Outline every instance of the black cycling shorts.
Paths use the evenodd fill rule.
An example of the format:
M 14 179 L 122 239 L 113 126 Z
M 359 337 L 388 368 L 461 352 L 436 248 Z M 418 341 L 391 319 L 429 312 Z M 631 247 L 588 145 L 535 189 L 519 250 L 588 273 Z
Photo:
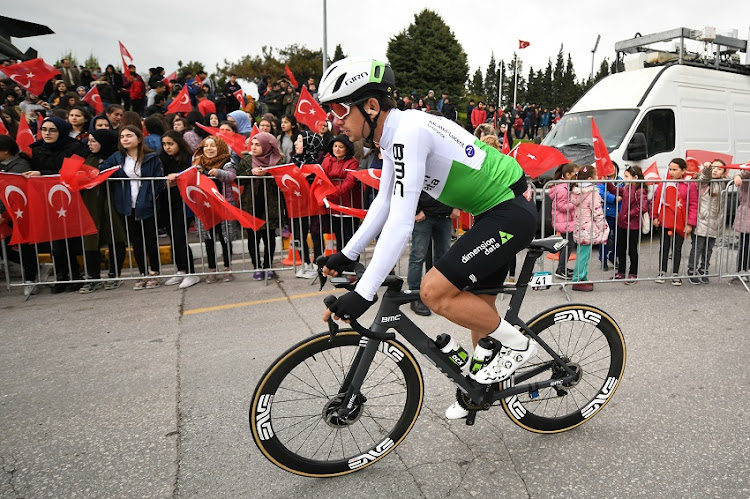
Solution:
M 509 262 L 533 240 L 538 224 L 538 215 L 536 205 L 533 199 L 527 200 L 522 194 L 513 199 L 506 201 L 475 217 L 473 226 L 455 242 L 446 254 L 435 263 L 435 267 L 458 289 L 489 287 L 501 287 L 507 273 Z

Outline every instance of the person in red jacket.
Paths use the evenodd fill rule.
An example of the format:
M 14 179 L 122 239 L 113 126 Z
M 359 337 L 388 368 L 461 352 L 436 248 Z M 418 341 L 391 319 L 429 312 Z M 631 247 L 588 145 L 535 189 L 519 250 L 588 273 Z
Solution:
M 328 152 L 325 156 L 321 165 L 325 173 L 333 182 L 336 187 L 336 192 L 328 197 L 331 201 L 340 205 L 355 208 L 362 208 L 362 188 L 355 188 L 358 182 L 352 174 L 358 167 L 358 162 L 354 157 L 354 148 L 352 143 L 346 135 L 342 134 L 337 136 L 331 141 Z M 331 218 L 332 228 L 336 238 L 337 251 L 341 250 L 351 238 L 359 225 L 359 220 L 355 217 L 340 214 L 333 212 Z
M 471 122 L 474 129 L 481 124 L 485 123 L 487 118 L 487 112 L 485 109 L 485 104 L 483 101 L 479 101 L 477 107 L 472 111 L 471 116 Z

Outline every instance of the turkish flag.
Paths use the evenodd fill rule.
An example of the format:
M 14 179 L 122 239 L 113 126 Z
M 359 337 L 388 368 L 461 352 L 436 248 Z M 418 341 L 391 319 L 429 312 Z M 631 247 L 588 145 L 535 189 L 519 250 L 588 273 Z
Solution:
M 367 210 L 348 207 L 331 202 L 326 199 L 326 204 L 333 210 L 345 215 L 350 215 L 362 219 L 367 215 Z
M 210 229 L 222 221 L 227 220 L 237 220 L 242 227 L 258 231 L 266 222 L 232 205 L 220 194 L 214 181 L 210 178 L 199 173 L 197 167 L 192 167 L 177 175 L 177 185 L 185 203 L 203 223 L 206 229 Z
M 695 174 L 700 172 L 703 164 L 707 162 L 710 163 L 717 159 L 721 159 L 727 166 L 733 162 L 733 156 L 731 155 L 704 150 L 686 150 L 686 162 L 688 165 L 688 172 Z
M 240 105 L 243 110 L 245 106 L 245 100 L 244 93 L 242 89 L 239 89 L 232 94 L 236 98 Z
M 655 216 L 660 221 L 662 226 L 666 229 L 671 229 L 678 233 L 681 237 L 685 238 L 686 210 L 686 206 L 679 193 L 677 186 L 674 182 L 665 182 L 658 187 L 655 193 L 653 205 L 656 212 Z
M 294 76 L 291 70 L 288 65 L 285 65 L 285 72 L 288 77 L 290 81 L 290 82 L 295 89 L 299 87 L 299 85 Z
M 29 222 L 27 235 L 22 242 L 32 244 L 78 237 L 97 233 L 96 227 L 80 195 L 70 191 L 70 189 L 61 183 L 60 175 L 28 177 L 25 190 L 28 209 L 33 214 Z M 11 191 L 19 194 L 14 196 L 14 202 L 19 201 L 20 194 L 20 189 Z M 7 187 L 3 190 L 8 191 Z
M 273 176 L 284 197 L 288 213 L 290 218 L 296 218 L 313 215 L 320 214 L 320 210 L 316 200 L 312 195 L 311 187 L 300 169 L 295 164 L 291 164 L 276 167 L 272 167 L 267 169 Z
M 504 138 L 502 146 L 501 152 L 506 155 L 509 155 L 510 151 L 510 142 L 508 138 L 508 133 L 507 128 L 504 134 Z
M 176 71 L 173 71 L 173 72 L 163 78 L 161 81 L 165 83 L 167 87 L 171 89 L 171 81 L 177 79 L 177 75 Z
M 320 128 L 321 123 L 325 122 L 327 117 L 325 112 L 320 105 L 313 98 L 306 87 L 303 87 L 301 91 L 298 103 L 294 115 L 298 122 L 305 123 L 313 132 L 317 133 Z
M 645 181 L 646 180 L 656 180 L 660 179 L 660 177 L 656 162 L 653 162 L 647 169 L 643 171 Z
M 336 188 L 326 174 L 321 165 L 317 164 L 306 164 L 301 167 L 302 174 L 313 175 L 313 180 L 311 186 L 311 197 L 315 204 L 311 206 L 311 211 L 318 210 L 320 214 L 326 213 L 324 207 L 324 199 L 328 196 L 336 192 Z
M 591 119 L 591 124 L 593 145 L 595 160 L 595 166 L 599 175 L 599 178 L 605 178 L 614 174 L 616 170 L 612 162 L 607 149 L 606 144 L 602 138 L 597 126 L 593 117 Z
M 77 192 L 83 189 L 90 189 L 102 183 L 116 172 L 121 166 L 112 167 L 102 171 L 97 168 L 84 164 L 84 159 L 76 155 L 64 159 L 60 172 L 61 182 L 73 192 Z
M 20 150 L 30 156 L 32 155 L 32 151 L 30 145 L 37 140 L 32 133 L 26 119 L 25 113 L 21 113 L 20 121 L 17 132 L 16 141 Z M 41 128 L 41 122 L 38 122 L 38 128 Z
M 123 65 L 123 73 L 127 80 L 131 82 L 132 78 L 129 72 L 128 67 L 129 64 L 133 64 L 133 58 L 125 47 L 122 43 L 118 41 L 119 45 L 120 52 Z M 129 58 L 129 62 L 125 60 Z
M 375 189 L 379 190 L 381 173 L 383 171 L 379 169 L 374 169 L 370 169 L 356 170 L 345 170 L 351 173 L 354 177 L 362 183 L 371 187 Z
M 37 96 L 42 94 L 46 83 L 54 76 L 61 72 L 41 59 L 38 58 L 5 67 L 0 67 L 0 71 L 2 71 L 20 87 Z
M 0 199 L 7 209 L 6 214 L 13 222 L 13 227 L 12 238 L 9 244 L 17 244 L 25 242 L 29 239 L 30 227 L 31 219 L 29 211 L 29 197 L 27 193 L 28 179 L 21 174 L 11 173 L 0 173 Z
M 570 162 L 560 151 L 553 147 L 529 143 L 520 143 L 511 151 L 509 155 L 516 159 L 526 174 L 533 179 L 550 169 Z
M 246 144 L 246 150 L 249 150 L 250 148 L 252 138 L 257 134 L 261 132 L 260 131 L 257 125 L 258 124 L 253 124 L 253 126 L 250 133 L 249 139 Z
M 97 115 L 102 113 L 104 110 L 104 106 L 101 100 L 98 88 L 95 84 L 91 88 L 82 99 L 93 107 Z
M 727 164 L 726 168 L 729 169 L 733 169 L 750 170 L 750 162 L 744 162 L 746 163 L 738 164 Z
M 44 121 L 44 117 L 41 113 L 37 113 L 37 127 L 36 140 L 41 140 L 42 138 L 41 130 L 41 126 Z
M 175 114 L 179 112 L 187 113 L 193 110 L 188 91 L 188 85 L 182 87 L 181 91 L 177 95 L 170 104 L 167 109 L 167 114 Z
M 222 138 L 233 152 L 234 152 L 240 157 L 245 149 L 245 143 L 247 139 L 244 135 L 233 132 L 222 130 L 218 128 L 206 126 L 196 123 L 196 125 L 210 134 Z
M 523 49 L 529 46 L 530 44 L 530 42 L 521 40 L 519 40 L 519 49 Z
M 4 124 L 3 120 L 1 118 L 0 120 L 0 134 L 5 135 L 9 135 L 9 132 Z

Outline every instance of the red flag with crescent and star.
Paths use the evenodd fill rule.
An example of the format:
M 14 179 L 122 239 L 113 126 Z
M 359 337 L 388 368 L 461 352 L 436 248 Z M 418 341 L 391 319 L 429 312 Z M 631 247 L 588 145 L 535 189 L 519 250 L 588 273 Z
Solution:
M 602 138 L 597 126 L 593 117 L 591 119 L 592 138 L 595 161 L 595 165 L 599 178 L 605 178 L 614 174 L 616 170 L 612 162 L 607 149 L 606 144 Z
M 84 158 L 74 155 L 64 159 L 60 172 L 61 182 L 73 192 L 77 192 L 84 189 L 90 189 L 102 183 L 114 174 L 121 166 L 112 167 L 102 171 L 97 168 L 84 164 Z
M 656 162 L 653 162 L 650 166 L 643 171 L 644 179 L 647 180 L 659 180 L 660 176 Z M 651 183 L 647 183 L 647 185 L 651 185 Z
M 523 49 L 528 47 L 530 44 L 530 42 L 521 40 L 519 40 L 519 49 Z
M 4 173 L 0 175 L 0 195 L 14 223 L 13 234 L 11 244 L 24 243 L 33 244 L 95 234 L 97 229 L 80 195 L 62 184 L 60 175 L 42 176 L 26 178 L 22 175 L 17 175 Z
M 41 57 L 5 67 L 0 67 L 0 71 L 2 71 L 13 81 L 19 86 L 25 90 L 37 96 L 42 94 L 45 84 L 54 76 L 61 72 L 45 62 Z
M 322 108 L 312 96 L 306 87 L 302 87 L 298 103 L 294 115 L 298 122 L 305 123 L 312 131 L 317 133 L 322 123 L 326 121 L 327 117 L 325 112 Z
M 306 164 L 301 167 L 302 173 L 306 175 L 313 175 L 313 180 L 311 186 L 311 196 L 316 204 L 310 208 L 312 212 L 318 209 L 320 214 L 326 213 L 323 200 L 328 196 L 336 192 L 336 188 L 328 177 L 320 164 Z
M 240 105 L 243 110 L 245 106 L 245 99 L 243 90 L 241 88 L 239 89 L 232 94 L 236 98 Z
M 264 225 L 265 221 L 252 215 L 229 203 L 220 193 L 215 182 L 211 178 L 199 173 L 197 167 L 193 166 L 178 175 L 176 182 L 185 203 L 203 223 L 207 230 L 225 220 L 237 220 L 242 227 L 257 231 Z
M 91 87 L 91 88 L 81 100 L 91 105 L 94 109 L 97 115 L 101 114 L 104 110 L 104 106 L 101 99 L 97 84 Z
M 301 170 L 295 164 L 289 164 L 280 166 L 267 168 L 267 171 L 272 174 L 280 190 L 284 196 L 288 214 L 290 218 L 297 218 L 321 213 L 320 208 L 312 193 L 312 189 Z
M 516 159 L 526 174 L 533 179 L 550 169 L 570 162 L 560 151 L 553 147 L 538 144 L 526 143 L 519 143 L 508 155 Z
M 132 81 L 132 78 L 128 70 L 128 65 L 133 64 L 133 58 L 125 47 L 122 42 L 118 41 L 123 67 L 123 74 L 128 81 Z M 128 58 L 129 62 L 125 60 Z
M 30 156 L 32 155 L 32 151 L 30 145 L 37 140 L 33 135 L 26 119 L 25 113 L 21 113 L 20 121 L 17 132 L 16 141 L 20 150 Z M 41 128 L 42 121 L 39 121 L 37 127 Z
M 744 162 L 746 163 L 734 164 L 727 164 L 726 169 L 731 169 L 750 170 L 750 162 Z
M 355 170 L 346 170 L 349 172 L 358 180 L 362 183 L 375 189 L 379 190 L 381 174 L 383 170 L 370 168 L 371 169 Z
M 654 193 L 652 217 L 658 219 L 665 229 L 671 229 L 684 238 L 685 236 L 685 228 L 687 216 L 685 203 L 679 193 L 676 182 L 666 182 L 659 185 Z
M 185 85 L 169 105 L 167 109 L 167 114 L 175 114 L 179 112 L 187 113 L 193 110 L 193 107 L 191 103 L 188 90 L 188 86 Z

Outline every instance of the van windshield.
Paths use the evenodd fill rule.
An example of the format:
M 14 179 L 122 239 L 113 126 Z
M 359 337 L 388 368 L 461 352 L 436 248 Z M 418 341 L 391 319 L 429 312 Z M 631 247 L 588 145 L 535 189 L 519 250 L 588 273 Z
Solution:
M 625 109 L 623 110 L 607 110 L 565 114 L 544 139 L 543 144 L 559 148 L 578 147 L 593 149 L 591 126 L 591 118 L 593 117 L 609 152 L 611 152 L 621 144 L 626 134 L 638 113 L 638 109 Z

